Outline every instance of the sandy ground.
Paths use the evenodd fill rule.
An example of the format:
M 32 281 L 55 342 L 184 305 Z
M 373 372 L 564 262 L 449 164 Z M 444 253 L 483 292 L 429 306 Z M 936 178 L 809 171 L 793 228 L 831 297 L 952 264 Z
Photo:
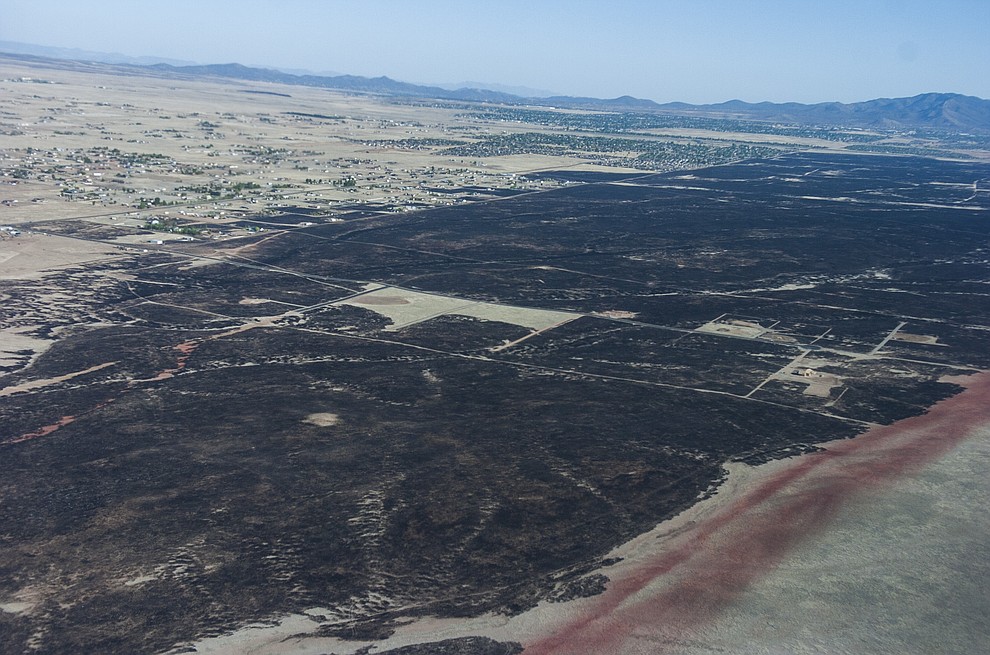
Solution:
M 728 465 L 729 477 L 715 495 L 612 552 L 623 561 L 602 571 L 612 580 L 603 595 L 560 604 L 544 604 L 516 617 L 484 616 L 471 619 L 420 619 L 409 623 L 384 642 L 350 642 L 306 636 L 318 627 L 309 615 L 286 616 L 279 625 L 246 628 L 231 635 L 197 642 L 195 652 L 217 654 L 248 653 L 278 655 L 353 654 L 370 645 L 374 651 L 470 635 L 522 642 L 530 655 L 551 653 L 700 655 L 710 653 L 757 654 L 982 654 L 990 640 L 990 596 L 985 583 L 990 575 L 990 548 L 985 539 L 990 527 L 985 508 L 990 501 L 990 412 L 985 401 L 990 393 L 990 373 L 968 379 L 970 390 L 938 405 L 927 415 L 873 430 L 853 440 L 834 442 L 821 452 L 757 466 Z
M 23 232 L 16 237 L 4 236 L 0 241 L 0 281 L 35 280 L 58 274 L 71 266 L 100 261 L 124 255 L 121 251 L 111 246 L 35 232 Z M 18 353 L 32 351 L 31 361 L 51 346 L 54 340 L 38 338 L 25 333 L 38 326 L 23 325 L 17 326 L 4 324 L 2 311 L 6 296 L 0 292 L 0 366 L 11 366 L 23 361 Z
M 51 340 L 41 339 L 20 333 L 27 328 L 0 328 L 0 366 L 14 366 L 23 359 L 17 354 L 23 351 L 32 351 L 34 356 L 46 350 L 54 342 Z
M 879 493 L 860 498 L 841 509 L 833 522 L 820 536 L 801 545 L 769 575 L 753 584 L 710 624 L 691 631 L 664 651 L 684 655 L 705 655 L 716 652 L 752 655 L 787 653 L 960 655 L 985 653 L 990 642 L 990 594 L 986 587 L 990 574 L 990 519 L 985 509 L 990 501 L 990 428 L 984 427 L 957 449 L 922 472 L 902 480 Z M 648 635 L 633 638 L 627 653 L 657 652 Z
M 541 330 L 574 318 L 575 314 L 571 313 L 488 303 L 419 292 L 393 287 L 385 287 L 334 303 L 355 306 L 371 310 L 388 318 L 393 322 L 384 330 L 397 331 L 430 319 L 449 314 L 467 316 L 484 320 L 505 322 L 537 330 Z
M 51 378 L 41 379 L 10 386 L 0 388 L 0 397 L 11 395 L 21 392 L 43 388 L 51 385 L 66 381 L 113 366 L 117 362 L 106 362 L 86 369 Z
M 69 266 L 97 261 L 120 255 L 121 251 L 112 246 L 41 233 L 23 233 L 17 237 L 0 240 L 0 280 L 14 280 L 37 279 L 47 274 L 53 274 Z

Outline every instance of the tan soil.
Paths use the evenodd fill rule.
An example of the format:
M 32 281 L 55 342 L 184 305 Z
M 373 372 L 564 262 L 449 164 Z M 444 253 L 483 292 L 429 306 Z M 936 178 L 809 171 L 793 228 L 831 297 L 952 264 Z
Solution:
M 339 416 L 333 413 L 327 412 L 309 414 L 303 421 L 305 423 L 320 427 L 327 427 L 335 425 L 340 422 Z

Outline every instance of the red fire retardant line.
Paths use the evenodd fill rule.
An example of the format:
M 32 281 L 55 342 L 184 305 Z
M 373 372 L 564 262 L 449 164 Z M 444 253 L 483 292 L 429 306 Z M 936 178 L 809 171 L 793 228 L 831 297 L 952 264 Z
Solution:
M 154 377 L 143 382 L 164 380 L 183 370 L 190 356 L 200 344 L 197 340 L 191 340 L 175 345 L 173 349 L 181 353 L 177 360 L 175 368 L 162 370 Z M 79 416 L 66 415 L 54 423 L 40 428 L 34 431 L 0 442 L 0 446 L 15 444 L 46 436 L 74 422 Z M 112 398 L 99 404 L 83 413 L 88 414 L 103 408 L 115 399 Z M 131 387 L 137 382 L 131 382 Z
M 75 421 L 77 417 L 70 415 L 66 415 L 54 423 L 40 428 L 35 431 L 21 435 L 3 442 L 5 444 L 14 444 L 45 436 Z
M 105 407 L 115 400 L 111 398 L 96 405 L 92 408 L 79 415 L 66 415 L 54 423 L 43 427 L 31 432 L 0 442 L 0 446 L 15 444 L 46 436 L 72 423 L 82 416 L 84 416 Z
M 967 391 L 934 405 L 927 414 L 875 429 L 821 452 L 803 456 L 692 529 L 688 536 L 636 569 L 615 579 L 584 615 L 526 646 L 525 655 L 620 653 L 629 636 L 639 633 L 652 642 L 651 652 L 659 654 L 688 635 L 689 631 L 715 618 L 718 611 L 773 568 L 800 542 L 824 529 L 842 505 L 862 493 L 878 489 L 940 458 L 967 438 L 979 425 L 990 423 L 990 374 L 985 373 L 966 379 Z

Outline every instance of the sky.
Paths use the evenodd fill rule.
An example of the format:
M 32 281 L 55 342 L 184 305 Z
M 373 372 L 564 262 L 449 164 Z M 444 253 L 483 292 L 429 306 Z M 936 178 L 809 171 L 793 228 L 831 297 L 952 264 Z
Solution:
M 465 81 L 518 85 L 564 94 L 608 98 L 627 95 L 663 102 L 709 103 L 730 100 L 787 102 L 861 101 L 881 97 L 905 97 L 927 92 L 951 92 L 990 98 L 990 0 L 979 0 L 324 0 L 0 0 L 0 40 L 139 56 L 157 56 L 203 63 L 239 63 L 255 66 L 388 77 L 414 83 L 455 83 Z

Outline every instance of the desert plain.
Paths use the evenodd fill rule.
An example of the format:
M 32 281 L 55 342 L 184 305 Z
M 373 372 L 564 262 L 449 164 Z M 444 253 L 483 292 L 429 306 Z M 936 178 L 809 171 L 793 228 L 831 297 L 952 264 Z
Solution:
M 596 132 L 612 115 L 352 94 L 315 88 L 0 57 L 0 636 L 0 652 L 403 653 L 981 653 L 987 641 L 985 481 L 990 314 L 987 299 L 990 171 L 983 152 L 893 131 L 785 130 L 727 120 L 724 127 Z M 883 156 L 851 148 L 863 143 L 924 148 L 939 157 Z

